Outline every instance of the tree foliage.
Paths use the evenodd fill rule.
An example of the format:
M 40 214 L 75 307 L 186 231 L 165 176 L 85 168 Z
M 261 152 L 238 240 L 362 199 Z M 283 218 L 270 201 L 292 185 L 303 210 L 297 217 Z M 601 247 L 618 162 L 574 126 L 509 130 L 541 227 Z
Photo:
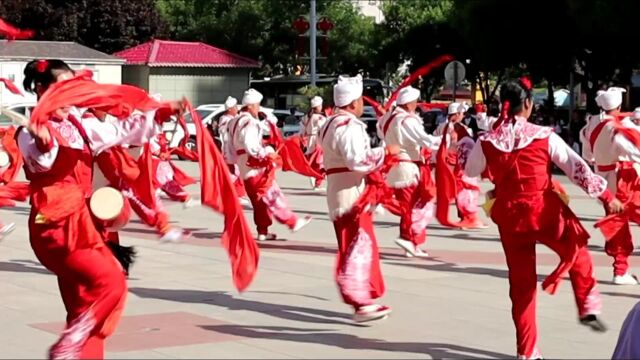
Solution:
M 171 33 L 176 39 L 191 40 L 199 40 L 262 61 L 261 75 L 268 76 L 293 73 L 296 66 L 307 62 L 296 59 L 296 43 L 298 35 L 292 26 L 293 21 L 300 16 L 307 16 L 309 12 L 309 2 L 296 0 L 158 0 L 158 7 L 171 26 Z M 337 71 L 370 70 L 372 62 L 373 21 L 360 15 L 348 0 L 318 0 L 317 5 L 317 13 L 321 16 L 326 16 L 336 25 L 329 35 L 331 57 L 318 62 L 318 72 L 333 73 Z
M 74 41 L 107 53 L 112 53 L 148 40 L 154 37 L 163 36 L 166 32 L 166 24 L 160 16 L 155 6 L 155 0 L 3 0 L 0 4 L 0 13 L 3 18 L 19 26 L 36 30 L 36 39 L 45 40 Z

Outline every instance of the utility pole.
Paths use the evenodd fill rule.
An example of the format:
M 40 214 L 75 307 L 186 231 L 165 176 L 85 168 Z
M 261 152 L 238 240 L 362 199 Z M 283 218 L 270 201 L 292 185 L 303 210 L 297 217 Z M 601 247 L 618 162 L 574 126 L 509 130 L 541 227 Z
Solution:
M 310 28 L 309 26 L 310 50 L 309 52 L 310 56 L 310 82 L 311 86 L 316 86 L 316 82 L 317 72 L 316 68 L 317 52 L 316 37 L 317 33 L 316 4 L 316 0 L 310 0 L 310 14 L 309 18 Z

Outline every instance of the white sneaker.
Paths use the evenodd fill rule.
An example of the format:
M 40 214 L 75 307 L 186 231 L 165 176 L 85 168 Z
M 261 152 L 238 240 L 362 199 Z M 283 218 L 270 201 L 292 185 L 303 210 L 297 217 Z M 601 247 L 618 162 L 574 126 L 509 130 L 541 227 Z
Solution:
M 353 317 L 354 321 L 359 323 L 377 320 L 386 318 L 391 312 L 390 307 L 382 305 L 373 304 L 361 307 L 355 313 Z
M 0 228 L 0 239 L 2 239 L 10 233 L 15 229 L 15 223 L 10 223 L 5 225 Z
M 190 198 L 185 202 L 183 204 L 183 208 L 185 209 L 197 206 L 198 204 L 197 202 L 192 199 L 194 198 Z
M 405 251 L 405 257 L 408 258 L 413 258 L 414 256 L 410 253 L 407 251 Z
M 311 222 L 312 218 L 311 216 L 306 216 L 303 218 L 299 218 L 296 223 L 292 230 L 293 233 L 297 232 L 308 225 Z
M 407 240 L 401 239 L 399 238 L 395 240 L 396 244 L 403 249 L 408 253 L 413 256 L 416 256 L 416 249 L 413 243 Z
M 621 276 L 619 275 L 615 275 L 613 279 L 613 283 L 616 285 L 637 285 L 639 284 L 638 280 L 636 276 L 628 273 L 625 274 Z
M 315 178 L 310 177 L 309 179 L 308 177 L 311 187 L 315 190 L 318 188 L 314 185 L 316 184 Z
M 421 258 L 428 258 L 429 256 L 429 254 L 425 251 L 417 247 L 415 249 L 415 256 Z
M 243 206 L 250 206 L 251 204 L 250 200 L 248 198 L 244 197 L 240 197 L 239 200 L 240 205 Z
M 172 228 L 163 235 L 160 239 L 161 242 L 166 243 L 176 243 L 181 241 L 183 236 L 183 230 L 179 228 Z
M 277 239 L 277 235 L 272 233 L 268 234 L 259 234 L 257 238 L 258 241 L 272 241 Z

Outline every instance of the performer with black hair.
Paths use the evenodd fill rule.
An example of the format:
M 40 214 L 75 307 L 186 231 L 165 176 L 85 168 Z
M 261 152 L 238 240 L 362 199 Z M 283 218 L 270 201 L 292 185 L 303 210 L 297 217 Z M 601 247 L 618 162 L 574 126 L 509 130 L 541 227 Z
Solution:
M 31 211 L 28 222 L 30 243 L 39 261 L 57 276 L 61 294 L 67 313 L 67 326 L 56 343 L 50 348 L 49 357 L 53 359 L 86 358 L 104 358 L 104 339 L 114 331 L 123 308 L 127 290 L 123 268 L 114 255 L 116 251 L 105 242 L 104 234 L 97 230 L 88 206 L 88 200 L 92 193 L 92 173 L 95 156 L 100 152 L 123 143 L 142 144 L 153 135 L 156 110 L 145 113 L 137 112 L 117 122 L 103 122 L 93 116 L 83 118 L 81 112 L 74 107 L 58 108 L 44 124 L 32 123 L 17 132 L 17 140 L 25 165 L 25 174 L 30 181 L 31 199 Z M 62 60 L 34 60 L 27 64 L 25 70 L 24 89 L 37 95 L 39 100 L 52 84 L 62 81 L 73 81 L 74 71 Z M 182 109 L 181 103 L 171 102 L 168 107 L 175 111 Z
M 588 234 L 576 216 L 552 188 L 551 173 L 552 164 L 556 165 L 566 173 L 571 181 L 580 187 L 591 197 L 598 198 L 607 204 L 610 212 L 621 212 L 622 205 L 607 188 L 607 181 L 592 172 L 588 166 L 552 129 L 535 125 L 527 121 L 533 109 L 532 85 L 527 78 L 502 84 L 500 91 L 503 113 L 493 126 L 493 130 L 480 136 L 467 161 L 465 173 L 473 177 L 486 174 L 495 185 L 493 206 L 491 210 L 491 217 L 498 227 L 509 270 L 510 295 L 512 302 L 512 315 L 516 327 L 517 349 L 518 357 L 528 359 L 541 357 L 537 342 L 536 305 L 536 242 L 544 243 L 561 257 L 560 265 L 543 281 L 542 288 L 553 295 L 563 275 L 568 272 L 573 287 L 580 322 L 596 331 L 607 330 L 598 318 L 601 308 L 600 296 L 596 288 L 591 257 L 587 249 Z

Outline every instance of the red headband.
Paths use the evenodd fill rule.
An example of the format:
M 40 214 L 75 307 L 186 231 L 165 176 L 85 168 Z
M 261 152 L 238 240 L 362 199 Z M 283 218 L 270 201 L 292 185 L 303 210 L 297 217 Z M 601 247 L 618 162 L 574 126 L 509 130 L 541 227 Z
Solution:
M 48 68 L 49 62 L 46 60 L 42 59 L 37 61 L 35 66 L 36 70 L 40 73 L 44 73 Z
M 524 76 L 519 79 L 519 80 L 524 89 L 528 91 L 532 90 L 532 83 L 530 79 L 528 77 Z

